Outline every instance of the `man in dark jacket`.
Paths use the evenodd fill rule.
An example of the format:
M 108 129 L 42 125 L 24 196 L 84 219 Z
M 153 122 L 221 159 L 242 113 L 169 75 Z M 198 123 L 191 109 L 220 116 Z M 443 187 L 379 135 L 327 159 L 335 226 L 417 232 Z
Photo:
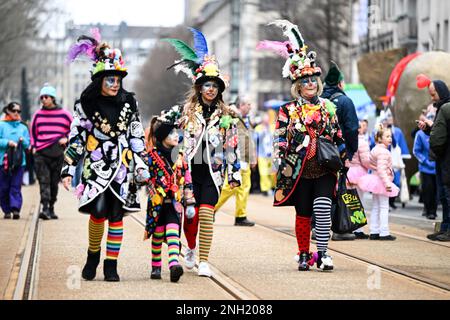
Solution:
M 436 162 L 436 178 L 438 193 L 442 206 L 443 218 L 439 232 L 428 235 L 427 238 L 431 240 L 446 241 L 450 241 L 450 151 L 449 145 L 450 139 L 450 92 L 446 83 L 440 80 L 435 80 L 430 83 L 428 87 L 429 93 L 436 108 L 436 116 L 434 122 L 430 121 L 418 121 L 419 128 L 430 134 L 430 149 L 433 157 Z
M 325 82 L 324 91 L 321 97 L 331 100 L 336 106 L 339 125 L 343 133 L 343 136 L 345 140 L 347 152 L 350 162 L 353 155 L 358 150 L 358 132 L 359 122 L 353 101 L 344 93 L 344 77 L 335 62 L 331 62 L 331 66 L 329 71 L 325 78 Z
M 328 99 L 336 105 L 337 109 L 336 111 L 340 128 L 341 128 L 345 142 L 349 161 L 351 161 L 354 153 L 356 153 L 358 146 L 358 134 L 359 122 L 353 101 L 344 93 L 344 78 L 343 74 L 339 69 L 336 63 L 332 61 L 329 71 L 325 78 L 325 82 L 324 91 L 321 97 Z M 356 236 L 352 233 L 340 234 L 333 233 L 332 240 L 354 240 Z

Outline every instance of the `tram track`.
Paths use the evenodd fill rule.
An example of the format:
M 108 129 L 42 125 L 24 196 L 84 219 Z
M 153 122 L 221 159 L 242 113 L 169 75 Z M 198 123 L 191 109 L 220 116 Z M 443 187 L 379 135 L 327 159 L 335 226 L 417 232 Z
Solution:
M 332 244 L 327 247 L 331 251 L 337 253 L 342 256 L 348 259 L 357 261 L 364 264 L 377 267 L 381 270 L 388 272 L 399 277 L 403 277 L 408 279 L 414 281 L 418 282 L 424 285 L 430 286 L 436 289 L 445 291 L 450 294 L 450 287 L 449 285 L 432 279 L 415 274 L 404 270 L 381 263 L 345 252 L 343 250 L 335 248 Z M 256 220 L 256 226 L 267 229 L 271 231 L 286 235 L 292 238 L 296 238 L 295 234 L 290 231 L 285 230 L 268 225 L 259 223 Z M 431 241 L 423 240 L 413 236 L 405 236 L 406 237 L 413 240 L 425 242 L 432 245 L 438 245 L 448 247 L 448 246 L 435 243 Z M 220 212 L 233 217 L 235 216 L 227 212 L 222 209 Z M 314 244 L 317 242 L 313 241 L 311 242 Z M 402 233 L 401 236 L 404 236 Z
M 209 279 L 236 300 L 263 300 L 258 295 L 247 288 L 243 286 L 221 271 L 215 266 L 210 263 L 210 267 L 214 275 Z M 135 215 L 129 216 L 139 225 L 145 229 L 145 223 Z M 194 269 L 194 270 L 198 270 L 198 263 L 196 263 Z M 179 253 L 183 258 L 185 257 L 184 252 Z M 182 247 L 186 247 L 186 243 L 182 243 Z
M 15 267 L 12 271 L 11 276 L 10 286 L 14 288 L 12 296 L 10 298 L 13 300 L 32 300 L 35 295 L 36 287 L 37 268 L 39 256 L 41 236 L 39 213 L 40 206 L 38 205 L 32 207 L 30 213 L 31 217 L 27 223 L 22 242 L 23 242 L 16 255 Z

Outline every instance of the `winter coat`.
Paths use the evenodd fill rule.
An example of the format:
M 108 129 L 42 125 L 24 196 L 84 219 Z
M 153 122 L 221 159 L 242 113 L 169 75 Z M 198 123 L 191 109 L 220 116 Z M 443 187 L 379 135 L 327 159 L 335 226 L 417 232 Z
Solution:
M 336 86 L 330 86 L 326 85 L 324 88 L 324 91 L 321 97 L 325 99 L 328 99 L 335 104 L 336 108 L 336 112 L 339 124 L 345 141 L 347 152 L 347 157 L 351 160 L 353 156 L 358 150 L 358 135 L 359 121 L 357 116 L 356 109 L 353 102 L 341 89 Z
M 193 189 L 192 178 L 184 154 L 180 151 L 174 166 L 173 167 L 164 156 L 156 147 L 148 152 L 148 161 L 150 178 L 147 187 L 148 201 L 146 221 L 146 239 L 151 237 L 154 232 L 160 216 L 163 205 L 167 200 L 171 201 L 176 211 L 181 215 L 185 206 L 195 204 L 195 199 L 193 193 Z
M 436 174 L 435 161 L 430 161 L 429 156 L 430 145 L 429 143 L 430 137 L 423 132 L 422 130 L 417 131 L 414 141 L 413 153 L 419 163 L 419 171 L 426 174 Z
M 358 149 L 356 153 L 350 162 L 350 167 L 361 167 L 365 169 L 366 170 L 370 169 L 370 151 L 369 144 L 365 135 L 358 135 Z
M 450 140 L 450 103 L 446 103 L 441 106 L 431 130 L 430 137 L 430 148 L 436 156 L 436 161 L 440 166 L 442 170 L 442 179 L 444 184 L 450 185 L 450 150 L 449 146 Z
M 81 182 L 76 189 L 80 209 L 91 202 L 109 187 L 123 204 L 123 208 L 127 211 L 141 211 L 135 178 L 138 169 L 147 169 L 145 154 L 144 131 L 140 119 L 136 100 L 130 94 L 123 105 L 118 124 L 111 127 L 107 119 L 102 119 L 100 114 L 96 112 L 91 117 L 87 116 L 83 106 L 80 102 L 76 102 L 69 138 L 69 144 L 65 152 L 64 166 L 61 174 L 62 178 L 75 175 L 76 166 L 80 160 L 84 158 L 83 172 L 81 178 Z
M 6 121 L 0 120 L 0 164 L 2 164 L 4 157 L 8 150 L 8 145 L 9 141 L 12 141 L 18 143 L 19 139 L 23 138 L 22 144 L 23 146 L 22 166 L 26 166 L 26 158 L 25 151 L 30 145 L 30 137 L 29 132 L 27 126 L 20 121 Z
M 390 152 L 387 147 L 383 144 L 377 144 L 372 150 L 370 154 L 370 165 L 373 170 L 372 174 L 377 175 L 382 181 L 385 186 L 391 185 L 391 183 L 394 179 L 394 173 L 392 167 L 392 157 Z
M 207 126 L 201 111 L 195 112 L 194 119 L 185 119 L 181 125 L 184 132 L 184 150 L 190 171 L 192 168 L 192 161 L 199 148 L 201 148 L 203 139 L 209 143 L 206 143 L 207 153 L 207 163 L 218 194 L 220 196 L 222 186 L 224 182 L 225 170 L 228 176 L 228 183 L 236 182 L 239 186 L 241 182 L 239 151 L 238 148 L 238 135 L 236 123 L 239 122 L 237 118 L 230 115 L 224 115 L 221 109 L 217 108 L 211 116 Z
M 280 108 L 277 121 L 274 140 L 275 160 L 279 159 L 285 162 L 285 166 L 278 167 L 277 182 L 274 197 L 274 206 L 291 206 L 295 204 L 291 197 L 302 175 L 303 169 L 307 160 L 305 160 L 311 144 L 309 143 L 306 147 L 302 144 L 308 135 L 307 126 L 302 119 L 301 112 L 306 102 L 296 100 L 284 105 Z M 341 129 L 340 129 L 336 115 L 336 110 L 334 104 L 328 100 L 319 98 L 319 103 L 315 106 L 320 106 L 321 121 L 322 127 L 320 135 L 332 141 L 337 145 L 343 160 L 346 158 L 346 151 Z

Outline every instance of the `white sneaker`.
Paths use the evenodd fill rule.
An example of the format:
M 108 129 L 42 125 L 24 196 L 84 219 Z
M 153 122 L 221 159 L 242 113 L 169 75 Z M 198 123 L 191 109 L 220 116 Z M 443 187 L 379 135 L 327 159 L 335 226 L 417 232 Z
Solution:
M 212 273 L 207 262 L 201 262 L 199 263 L 198 274 L 199 276 L 210 277 L 212 276 Z
M 193 269 L 195 265 L 196 261 L 195 256 L 195 249 L 190 250 L 192 249 L 187 248 L 186 251 L 185 258 L 184 256 L 185 265 L 187 269 Z

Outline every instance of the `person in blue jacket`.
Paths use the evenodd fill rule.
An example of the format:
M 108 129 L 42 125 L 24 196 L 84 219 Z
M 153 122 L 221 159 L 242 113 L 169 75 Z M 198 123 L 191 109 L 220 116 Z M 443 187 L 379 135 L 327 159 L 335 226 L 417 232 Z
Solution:
M 10 219 L 13 215 L 13 219 L 19 219 L 22 205 L 22 197 L 21 190 L 23 173 L 26 165 L 25 149 L 29 148 L 30 142 L 30 138 L 27 126 L 21 120 L 21 105 L 16 102 L 12 102 L 3 108 L 4 116 L 0 122 L 0 161 L 1 165 L 0 172 L 0 205 L 4 213 L 4 219 Z
M 416 134 L 414 142 L 413 151 L 414 156 L 416 157 L 419 163 L 419 168 L 421 184 L 422 196 L 424 204 L 424 213 L 428 219 L 436 219 L 437 203 L 437 193 L 436 174 L 435 161 L 430 161 L 429 156 L 430 146 L 429 141 L 430 137 L 420 129 Z M 434 114 L 428 113 L 427 118 L 432 120 L 434 118 Z

